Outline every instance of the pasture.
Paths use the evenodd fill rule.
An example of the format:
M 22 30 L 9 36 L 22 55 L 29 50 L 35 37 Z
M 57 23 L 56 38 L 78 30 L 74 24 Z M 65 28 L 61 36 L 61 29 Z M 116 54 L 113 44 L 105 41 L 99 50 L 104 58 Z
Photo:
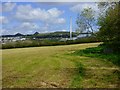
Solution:
M 86 44 L 88 43 L 84 44 L 67 45 L 57 46 L 50 46 L 40 47 L 26 48 L 22 48 L 10 49 L 2 50 L 2 82 L 3 88 L 115 88 L 119 86 L 119 78 L 116 72 L 119 68 L 110 62 L 96 58 L 92 58 L 83 56 L 79 56 L 71 54 L 75 51 L 83 49 L 90 47 L 95 47 L 99 45 L 101 43 L 92 43 Z

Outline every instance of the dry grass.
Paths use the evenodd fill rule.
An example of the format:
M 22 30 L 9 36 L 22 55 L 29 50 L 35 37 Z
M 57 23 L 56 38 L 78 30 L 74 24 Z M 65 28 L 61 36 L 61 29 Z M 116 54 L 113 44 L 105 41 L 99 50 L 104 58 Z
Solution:
M 3 59 L 2 57 L 3 79 L 3 87 L 8 88 L 16 87 L 18 88 L 22 87 L 27 88 L 46 88 L 50 87 L 54 88 L 63 87 L 94 87 L 117 87 L 117 74 L 113 75 L 113 69 L 111 69 L 110 70 L 111 65 L 112 67 L 117 69 L 119 68 L 110 63 L 106 63 L 103 61 L 97 59 L 93 59 L 91 58 L 71 55 L 74 51 L 80 49 L 84 49 L 88 47 L 94 47 L 100 44 L 98 43 L 91 43 L 87 44 L 78 44 L 74 45 L 56 46 L 43 47 L 27 48 L 13 49 L 3 50 L 2 53 Z M 85 76 L 83 77 L 81 81 L 77 81 L 78 82 L 77 84 L 79 85 L 74 85 L 76 84 L 76 80 L 75 82 L 74 78 L 77 74 L 75 70 L 79 68 L 76 66 L 76 62 L 84 65 L 86 70 Z M 107 67 L 104 69 L 99 69 L 99 67 Z M 109 78 L 107 78 L 108 76 L 109 74 Z M 109 69 L 105 69 L 108 68 L 109 68 Z

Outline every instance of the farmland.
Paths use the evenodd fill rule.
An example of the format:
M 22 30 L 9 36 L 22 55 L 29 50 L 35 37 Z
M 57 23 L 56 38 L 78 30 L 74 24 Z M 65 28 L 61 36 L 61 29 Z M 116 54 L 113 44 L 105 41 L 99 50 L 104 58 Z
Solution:
M 86 56 L 73 55 L 72 53 L 78 50 L 84 49 L 90 47 L 96 47 L 101 43 L 90 43 L 88 44 L 77 44 L 71 45 L 51 46 L 38 47 L 30 48 L 22 48 L 10 49 L 2 50 L 2 80 L 3 88 L 114 88 L 119 87 L 120 81 L 119 83 L 119 78 L 116 72 L 117 71 L 119 70 L 119 67 L 115 65 L 108 61 L 101 59 L 97 58 L 85 57 Z

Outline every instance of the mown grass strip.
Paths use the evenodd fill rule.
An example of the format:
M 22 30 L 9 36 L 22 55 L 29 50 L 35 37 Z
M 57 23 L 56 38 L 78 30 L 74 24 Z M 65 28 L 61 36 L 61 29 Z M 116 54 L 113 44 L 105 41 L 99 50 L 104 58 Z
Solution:
M 70 87 L 78 88 L 82 88 L 81 83 L 82 79 L 83 80 L 85 73 L 85 69 L 83 65 L 84 64 L 82 64 L 79 62 L 75 62 L 77 69 L 75 75 L 74 74 L 73 79 L 71 83 Z

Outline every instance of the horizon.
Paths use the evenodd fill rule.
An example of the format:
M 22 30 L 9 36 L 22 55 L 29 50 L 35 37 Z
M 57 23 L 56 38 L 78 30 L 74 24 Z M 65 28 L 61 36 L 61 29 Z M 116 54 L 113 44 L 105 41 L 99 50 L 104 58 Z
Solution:
M 24 35 L 32 35 L 36 33 L 36 32 L 29 34 L 25 34 L 17 32 L 18 33 L 12 34 L 6 34 L 2 35 L 4 34 L 0 35 L 0 36 L 11 35 L 21 34 Z M 41 33 L 37 32 L 37 33 L 42 34 L 46 34 L 46 33 L 50 34 L 50 33 L 63 32 L 70 32 L 68 31 L 56 31 L 54 32 L 45 32 Z M 74 31 L 71 33 L 76 33 Z

